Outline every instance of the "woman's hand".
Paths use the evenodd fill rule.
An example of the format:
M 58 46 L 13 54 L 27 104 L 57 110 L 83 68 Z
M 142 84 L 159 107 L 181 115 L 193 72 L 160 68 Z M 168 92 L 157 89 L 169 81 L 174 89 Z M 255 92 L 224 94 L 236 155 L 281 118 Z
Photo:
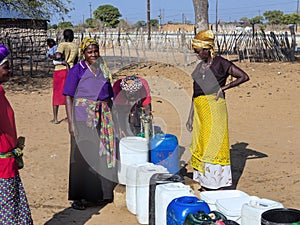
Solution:
M 190 117 L 186 123 L 186 127 L 189 132 L 192 132 L 193 128 L 192 123 L 192 119 L 191 121 Z
M 217 93 L 216 96 L 215 100 L 218 101 L 219 98 L 224 98 L 224 94 L 222 88 L 220 88 Z
M 188 119 L 186 123 L 186 127 L 189 132 L 192 132 L 193 128 L 194 111 L 194 104 L 193 100 L 192 100 L 189 114 Z
M 68 121 L 68 125 L 69 133 L 70 135 L 75 137 L 77 134 L 77 133 L 74 121 L 72 112 L 73 104 L 73 97 L 67 95 L 66 98 L 66 110 Z
M 68 122 L 69 134 L 72 136 L 76 137 L 77 136 L 77 132 L 76 127 L 74 123 L 74 122 L 69 120 Z

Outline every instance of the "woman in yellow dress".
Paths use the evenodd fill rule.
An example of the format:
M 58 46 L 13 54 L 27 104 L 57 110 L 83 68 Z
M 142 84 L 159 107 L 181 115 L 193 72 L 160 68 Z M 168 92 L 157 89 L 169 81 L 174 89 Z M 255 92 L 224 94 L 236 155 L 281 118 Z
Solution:
M 227 187 L 232 185 L 232 178 L 230 164 L 230 151 L 228 137 L 228 120 L 227 109 L 225 99 L 225 91 L 229 89 L 237 86 L 249 80 L 249 76 L 245 72 L 228 60 L 220 56 L 216 56 L 214 49 L 214 44 L 215 36 L 211 30 L 206 30 L 198 33 L 192 41 L 192 47 L 200 62 L 192 73 L 193 83 L 193 94 L 191 107 L 188 120 L 186 124 L 187 130 L 192 133 L 192 143 L 190 147 L 192 155 L 190 165 L 194 168 L 193 179 L 201 184 L 202 187 L 208 189 L 219 189 L 223 187 Z M 230 75 L 236 78 L 227 84 L 227 79 Z

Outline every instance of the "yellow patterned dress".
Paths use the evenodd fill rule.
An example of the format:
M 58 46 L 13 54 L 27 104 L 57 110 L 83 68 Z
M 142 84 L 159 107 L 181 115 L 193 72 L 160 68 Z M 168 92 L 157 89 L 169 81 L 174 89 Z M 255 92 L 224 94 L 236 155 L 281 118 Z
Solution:
M 194 97 L 193 95 L 194 111 L 192 141 L 190 148 L 192 155 L 190 165 L 194 168 L 193 179 L 201 184 L 201 186 L 211 189 L 217 189 L 232 185 L 232 177 L 230 165 L 230 153 L 228 133 L 228 116 L 225 98 L 219 98 L 217 101 L 215 92 L 226 82 L 227 76 L 226 71 L 230 67 L 231 63 L 221 57 L 216 56 L 211 67 L 216 69 L 211 69 L 204 75 L 198 74 L 199 68 L 197 68 L 192 75 L 194 79 Z M 225 71 L 224 75 L 220 72 L 219 74 L 218 71 Z M 206 75 L 206 80 L 202 77 Z

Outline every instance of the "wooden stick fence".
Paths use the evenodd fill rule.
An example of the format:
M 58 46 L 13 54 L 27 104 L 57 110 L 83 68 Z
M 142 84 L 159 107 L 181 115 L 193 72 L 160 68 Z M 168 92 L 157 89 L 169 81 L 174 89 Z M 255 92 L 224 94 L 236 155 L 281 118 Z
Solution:
M 101 49 L 101 53 L 107 60 L 112 70 L 118 70 L 129 65 L 134 64 L 141 66 L 153 61 L 170 64 L 182 68 L 195 64 L 197 60 L 191 48 L 191 41 L 195 34 L 186 32 L 183 29 L 175 33 L 166 32 L 162 33 L 157 32 L 153 32 L 150 41 L 147 40 L 147 33 L 140 29 L 134 33 L 109 32 L 105 30 L 103 33 L 78 33 L 74 35 L 78 44 L 86 36 L 92 37 L 99 41 Z M 224 34 L 218 34 L 216 43 L 218 47 L 219 54 L 225 56 L 235 55 L 239 61 L 245 60 L 251 62 L 292 61 L 295 60 L 294 52 L 296 40 L 295 33 L 291 29 L 291 34 L 285 33 L 276 34 L 273 32 L 266 34 L 263 30 L 255 33 L 247 32 L 235 32 Z M 46 38 L 53 38 L 58 40 L 59 34 L 53 33 L 47 35 L 30 33 L 28 31 L 27 36 L 16 35 L 12 36 L 8 34 L 0 36 L 0 43 L 8 44 L 11 49 L 13 66 L 19 71 L 20 75 L 24 75 L 35 76 L 39 73 L 43 73 L 42 76 L 52 75 L 52 62 L 45 57 L 46 45 Z

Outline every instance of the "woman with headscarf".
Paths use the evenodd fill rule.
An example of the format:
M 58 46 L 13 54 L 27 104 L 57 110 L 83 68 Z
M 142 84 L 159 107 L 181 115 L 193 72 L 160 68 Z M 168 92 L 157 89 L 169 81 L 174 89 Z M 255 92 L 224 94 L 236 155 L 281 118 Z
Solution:
M 113 188 L 117 182 L 116 177 L 116 160 L 115 141 L 113 129 L 111 112 L 113 92 L 110 80 L 111 75 L 104 61 L 100 55 L 98 42 L 91 38 L 85 37 L 81 43 L 80 47 L 83 57 L 83 59 L 71 68 L 68 74 L 63 92 L 66 97 L 66 104 L 69 128 L 69 132 L 71 136 L 71 151 L 70 164 L 69 187 L 69 200 L 73 200 L 72 207 L 80 210 L 85 209 L 85 201 L 100 204 L 104 204 L 112 202 L 113 198 Z
M 18 145 L 16 125 L 15 124 L 14 112 L 10 104 L 5 95 L 5 92 L 1 84 L 8 81 L 11 70 L 8 59 L 9 53 L 8 49 L 4 45 L 0 45 L 0 224 L 20 224 L 29 225 L 33 224 L 29 207 L 24 188 L 21 181 L 15 156 L 16 152 L 20 150 Z
M 193 90 L 192 103 L 187 123 L 186 124 L 187 130 L 192 133 L 192 143 L 190 149 L 192 154 L 190 165 L 194 168 L 193 179 L 199 182 L 204 189 L 218 189 L 232 185 L 232 177 L 230 165 L 230 153 L 228 135 L 228 120 L 227 109 L 225 99 L 225 90 L 235 87 L 249 80 L 248 75 L 242 70 L 231 62 L 220 56 L 216 56 L 214 49 L 214 42 L 215 36 L 211 30 L 206 30 L 198 33 L 192 41 L 192 47 L 200 62 L 196 67 L 192 74 L 193 82 Z M 229 75 L 235 78 L 228 83 L 226 82 Z
M 113 86 L 114 94 L 114 103 L 113 110 L 115 125 L 115 129 L 119 140 L 120 138 L 127 136 L 135 136 L 139 134 L 144 132 L 141 128 L 141 118 L 142 114 L 146 115 L 150 120 L 151 114 L 151 101 L 150 90 L 149 86 L 147 82 L 144 78 L 135 75 L 131 75 L 120 79 L 115 82 Z

